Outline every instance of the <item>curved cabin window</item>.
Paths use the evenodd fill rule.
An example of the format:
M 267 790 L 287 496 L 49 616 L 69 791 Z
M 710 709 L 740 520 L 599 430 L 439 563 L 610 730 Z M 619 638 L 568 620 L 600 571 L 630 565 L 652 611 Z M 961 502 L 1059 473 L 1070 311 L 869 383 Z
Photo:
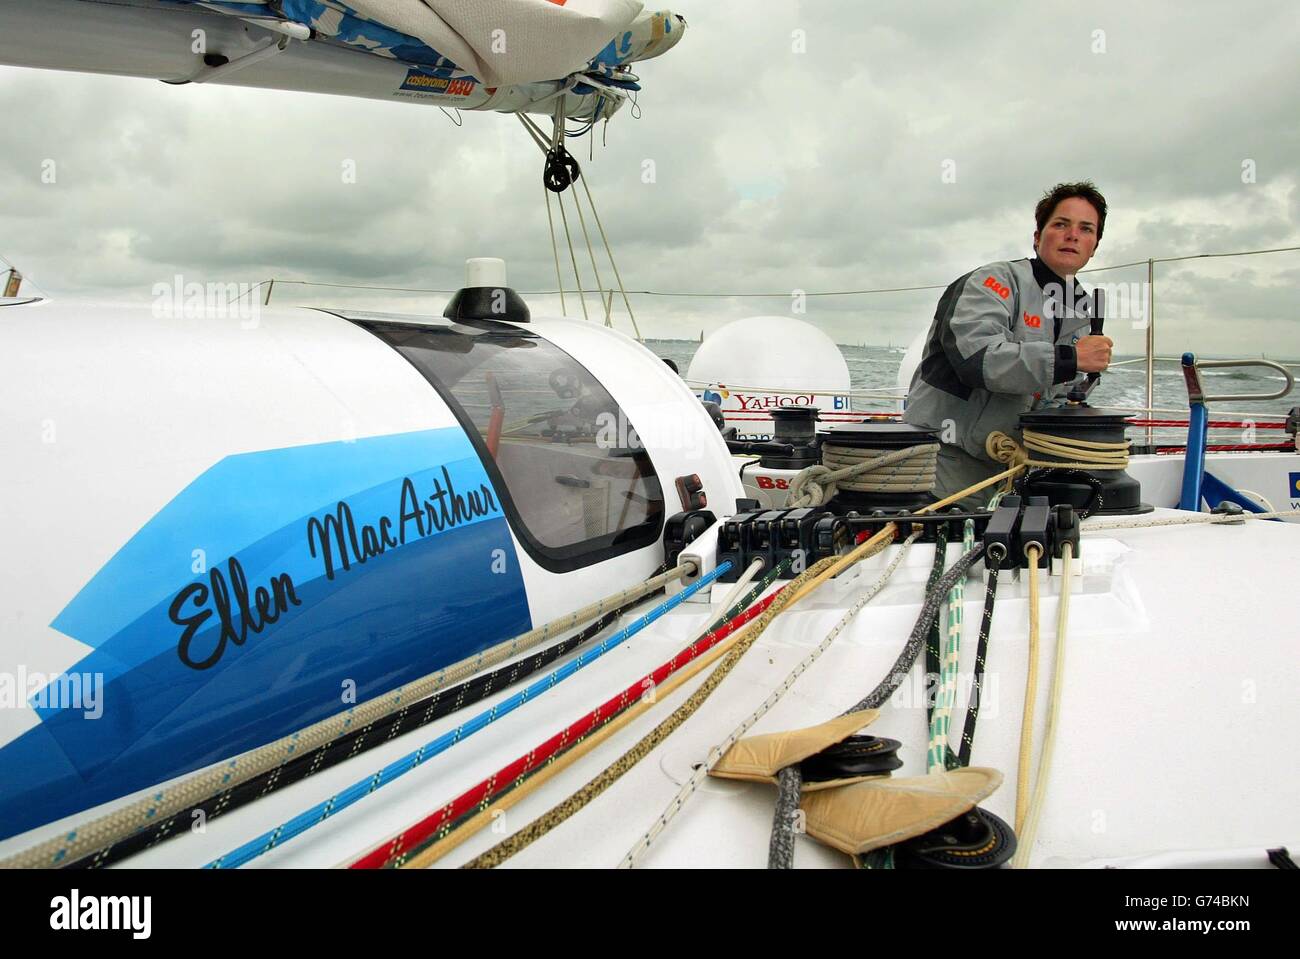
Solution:
M 492 321 L 419 321 L 378 314 L 341 313 L 391 345 L 426 377 L 465 426 L 502 497 L 504 508 L 522 542 L 541 566 L 563 572 L 648 545 L 659 538 L 665 506 L 659 480 L 630 423 L 608 391 L 576 360 L 555 345 L 528 330 Z

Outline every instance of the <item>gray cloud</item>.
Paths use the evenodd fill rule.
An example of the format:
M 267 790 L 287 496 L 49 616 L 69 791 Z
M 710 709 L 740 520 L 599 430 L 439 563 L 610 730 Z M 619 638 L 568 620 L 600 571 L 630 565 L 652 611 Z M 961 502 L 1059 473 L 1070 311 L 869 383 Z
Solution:
M 1165 6 L 1112 2 L 1066 7 L 1026 2 L 796 2 L 755 13 L 752 3 L 718 2 L 681 7 L 691 30 L 671 54 L 643 65 L 642 116 L 617 115 L 589 163 L 587 140 L 570 144 L 586 169 L 628 287 L 676 291 L 814 291 L 943 284 L 986 261 L 1029 254 L 1034 200 L 1056 180 L 1092 176 L 1112 202 L 1107 233 L 1093 264 L 1300 243 L 1300 20 L 1289 2 Z M 551 288 L 556 284 L 540 181 L 540 155 L 512 117 L 469 113 L 458 130 L 435 110 L 402 104 L 208 86 L 175 88 L 147 81 L 0 68 L 0 116 L 32 118 L 0 129 L 0 251 L 53 294 L 147 298 L 152 284 L 178 273 L 198 280 L 255 281 L 269 277 L 403 287 L 455 288 L 468 255 L 503 255 L 519 289 Z M 1300 268 L 1300 253 L 1158 266 L 1157 329 L 1161 351 L 1300 353 L 1300 327 L 1287 316 Z M 842 342 L 905 342 L 929 321 L 938 292 L 810 299 L 808 316 Z M 642 297 L 633 301 L 646 335 L 692 337 L 742 315 L 789 311 L 790 300 Z M 437 309 L 442 298 L 283 286 L 275 301 L 344 302 L 387 308 Z M 1142 281 L 1145 268 L 1094 275 L 1095 279 Z M 1119 346 L 1141 348 L 1142 331 L 1119 328 Z M 57 183 L 40 182 L 46 159 L 57 162 Z M 1245 161 L 1254 161 L 1258 182 L 1242 183 Z M 955 162 L 956 182 L 941 178 L 944 161 Z M 584 247 L 578 251 L 586 285 L 592 284 Z M 555 299 L 538 297 L 534 309 L 557 310 Z M 655 182 L 641 181 L 646 160 L 654 162 Z M 795 31 L 803 31 L 807 53 L 794 52 Z

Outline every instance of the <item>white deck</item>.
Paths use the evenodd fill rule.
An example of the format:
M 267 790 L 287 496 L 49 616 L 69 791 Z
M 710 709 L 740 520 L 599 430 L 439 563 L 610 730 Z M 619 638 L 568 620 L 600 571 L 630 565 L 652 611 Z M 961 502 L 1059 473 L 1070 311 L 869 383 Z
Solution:
M 1280 754 L 1300 715 L 1294 691 L 1300 683 L 1300 631 L 1295 623 L 1294 582 L 1300 566 L 1300 530 L 1292 524 L 1255 522 L 1245 526 L 1181 527 L 1084 534 L 1082 578 L 1074 579 L 1061 727 L 1033 864 L 1071 865 L 1178 850 L 1255 849 L 1300 843 L 1300 777 Z M 353 858 L 392 832 L 422 817 L 669 658 L 709 617 L 701 603 L 688 603 L 548 693 L 255 863 L 259 866 L 333 866 Z M 898 547 L 892 547 L 781 616 L 695 717 L 584 811 L 511 861 L 516 866 L 613 866 L 661 812 L 692 765 L 756 707 L 831 626 Z M 916 546 L 893 580 L 755 728 L 759 732 L 816 724 L 848 708 L 874 686 L 895 660 L 915 619 L 933 554 L 930 546 Z M 642 859 L 647 866 L 764 866 L 775 787 L 710 780 Z M 174 840 L 131 859 L 126 866 L 197 866 L 308 807 L 468 718 L 469 712 L 448 717 L 207 824 L 206 831 Z M 1027 583 L 1004 572 L 991 640 L 986 691 L 973 762 L 1003 770 L 1007 781 L 984 805 L 1009 821 L 1013 814 L 1027 640 Z M 672 711 L 697 683 L 697 678 L 514 808 L 443 861 L 456 866 L 527 823 L 587 781 Z M 920 664 L 869 732 L 902 740 L 903 775 L 923 774 L 926 739 Z M 1045 579 L 1036 740 L 1040 743 L 1053 664 L 1059 577 Z M 969 684 L 983 592 L 978 565 L 967 586 L 961 677 Z M 800 836 L 796 866 L 845 866 L 848 858 Z M 511 694 L 505 690 L 476 710 Z

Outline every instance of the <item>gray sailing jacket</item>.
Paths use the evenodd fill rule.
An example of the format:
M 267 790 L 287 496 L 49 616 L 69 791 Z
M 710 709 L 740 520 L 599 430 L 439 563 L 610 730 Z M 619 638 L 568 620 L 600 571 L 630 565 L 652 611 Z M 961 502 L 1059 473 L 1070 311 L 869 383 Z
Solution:
M 1089 333 L 1091 300 L 1080 284 L 1067 283 L 1036 258 L 992 263 L 963 276 L 950 285 L 941 298 L 919 364 L 913 375 L 903 421 L 940 432 L 942 441 L 956 445 L 983 461 L 992 463 L 985 450 L 985 438 L 995 429 L 1019 440 L 1018 417 L 1023 411 L 1061 404 L 1079 376 L 1074 343 Z

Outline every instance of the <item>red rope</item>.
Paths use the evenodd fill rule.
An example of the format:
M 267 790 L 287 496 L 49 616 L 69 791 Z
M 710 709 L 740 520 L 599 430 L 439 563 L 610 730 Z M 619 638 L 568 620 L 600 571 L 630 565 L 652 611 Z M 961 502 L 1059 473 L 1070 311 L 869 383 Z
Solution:
M 639 700 L 648 688 L 654 688 L 673 673 L 761 614 L 787 586 L 783 587 L 717 629 L 707 634 L 594 710 L 441 807 L 437 811 L 409 827 L 388 843 L 380 846 L 349 864 L 349 868 L 362 869 L 383 868 L 395 858 L 419 845 L 440 829 L 457 820 L 475 807 L 485 808 L 495 794 L 508 790 L 552 757 L 572 746 Z
M 1271 429 L 1281 430 L 1286 429 L 1286 424 L 1281 422 L 1263 422 L 1215 420 L 1208 423 L 1209 428 L 1240 428 Z M 1186 429 L 1189 425 L 1188 421 L 1168 420 L 1149 420 L 1135 419 L 1127 421 L 1127 425 L 1139 427 L 1180 427 Z
M 1205 448 L 1208 452 L 1229 451 L 1296 451 L 1296 446 L 1290 442 L 1281 444 L 1244 444 L 1222 445 L 1209 445 Z M 1173 446 L 1169 447 L 1161 446 L 1156 448 L 1158 455 L 1186 452 L 1186 446 Z

